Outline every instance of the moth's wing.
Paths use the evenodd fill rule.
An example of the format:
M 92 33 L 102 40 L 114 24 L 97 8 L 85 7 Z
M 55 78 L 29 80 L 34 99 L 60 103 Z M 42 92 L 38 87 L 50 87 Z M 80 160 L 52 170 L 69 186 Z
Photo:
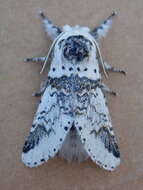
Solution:
M 77 130 L 85 149 L 92 160 L 101 167 L 107 170 L 111 171 L 115 169 L 120 163 L 120 155 L 117 143 L 114 134 L 109 113 L 108 108 L 107 109 L 105 98 L 100 88 L 97 87 L 96 90 L 89 92 L 89 103 L 85 114 L 78 115 L 75 123 L 76 125 Z
M 30 131 L 29 135 L 26 140 L 23 149 L 22 156 L 22 160 L 24 164 L 30 167 L 34 167 L 40 165 L 46 161 L 51 157 L 54 157 L 62 145 L 65 138 L 71 126 L 71 118 L 68 114 L 64 114 L 61 109 L 59 105 L 58 98 L 58 92 L 56 89 L 52 89 L 51 86 L 48 86 L 41 99 L 37 112 L 36 112 L 32 127 Z

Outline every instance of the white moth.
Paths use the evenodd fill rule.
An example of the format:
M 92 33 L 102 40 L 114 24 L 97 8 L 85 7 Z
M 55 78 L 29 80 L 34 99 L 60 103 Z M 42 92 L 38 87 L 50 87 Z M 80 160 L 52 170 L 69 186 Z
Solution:
M 48 60 L 48 58 L 51 58 L 51 67 L 47 79 L 40 92 L 34 94 L 37 95 L 42 95 L 38 109 L 35 115 L 32 127 L 24 145 L 22 155 L 22 160 L 25 165 L 29 167 L 34 167 L 42 164 L 48 160 L 48 159 L 57 155 L 69 161 L 73 160 L 77 160 L 81 161 L 89 158 L 98 165 L 106 170 L 112 171 L 120 164 L 120 155 L 112 127 L 112 125 L 104 94 L 106 92 L 116 95 L 114 91 L 110 89 L 102 83 L 101 78 L 100 69 L 102 68 L 105 74 L 107 70 L 118 72 L 125 74 L 125 71 L 112 67 L 103 61 L 101 55 L 97 40 L 106 34 L 112 22 L 112 18 L 116 13 L 114 12 L 98 27 L 91 31 L 88 27 L 82 27 L 78 26 L 72 27 L 68 25 L 64 26 L 62 30 L 52 24 L 45 16 L 43 12 L 40 12 L 40 14 L 45 30 L 50 37 L 54 40 L 48 55 L 44 57 L 33 58 L 29 58 L 24 61 L 40 62 L 44 64 L 42 71 L 43 71 Z

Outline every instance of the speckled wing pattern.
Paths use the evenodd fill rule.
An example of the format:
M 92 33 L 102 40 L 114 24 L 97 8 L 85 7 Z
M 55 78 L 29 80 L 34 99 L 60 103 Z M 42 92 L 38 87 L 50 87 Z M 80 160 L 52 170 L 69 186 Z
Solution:
M 113 131 L 108 109 L 106 105 L 105 98 L 101 90 L 98 86 L 99 80 L 95 81 L 91 80 L 85 77 L 80 78 L 78 75 L 74 76 L 72 75 L 69 77 L 64 76 L 60 78 L 53 78 L 49 77 L 48 80 L 49 83 L 43 95 L 37 112 L 29 135 L 27 139 L 23 148 L 22 159 L 25 164 L 30 167 L 38 166 L 49 159 L 49 158 L 54 156 L 60 149 L 71 127 L 75 126 L 80 137 L 82 143 L 87 153 L 93 161 L 94 161 L 101 167 L 107 170 L 114 170 L 120 162 L 120 155 L 116 141 Z M 72 91 L 74 91 L 74 96 L 73 98 Z
M 56 90 L 56 88 L 54 88 L 54 85 L 48 84 L 48 85 L 42 97 L 36 114 L 33 123 L 31 130 L 28 137 L 27 138 L 23 148 L 22 159 L 23 162 L 29 167 L 34 167 L 40 165 L 46 161 L 51 157 L 54 157 L 55 155 L 59 150 L 71 126 L 72 120 L 71 116 L 63 112 L 63 109 L 65 109 L 64 104 L 63 106 L 59 106 L 61 100 L 60 98 L 60 94 L 61 92 Z
M 36 113 L 34 119 L 29 135 L 26 140 L 23 149 L 22 156 L 22 160 L 27 167 L 34 167 L 40 165 L 57 154 L 62 157 L 68 160 L 84 160 L 89 157 L 98 165 L 106 170 L 111 171 L 115 169 L 120 164 L 120 155 L 114 132 L 113 132 L 111 120 L 103 91 L 115 93 L 103 84 L 99 66 L 102 66 L 104 73 L 106 74 L 105 69 L 117 72 L 124 72 L 104 63 L 97 43 L 95 39 L 105 36 L 111 24 L 112 18 L 116 13 L 112 13 L 99 27 L 97 27 L 92 31 L 87 27 L 82 27 L 78 26 L 72 27 L 65 25 L 62 30 L 52 24 L 41 11 L 40 15 L 46 31 L 50 36 L 54 40 L 47 56 L 38 58 L 26 59 L 28 61 L 32 61 L 36 62 L 44 59 L 44 69 L 49 56 L 51 59 L 51 67 L 47 78 L 47 82 Z
M 75 125 L 82 142 L 88 154 L 93 161 L 101 167 L 107 170 L 111 171 L 113 170 L 119 165 L 120 161 L 120 155 L 117 144 L 112 127 L 111 121 L 108 109 L 106 105 L 106 100 L 103 94 L 103 93 L 99 87 L 98 86 L 95 90 L 91 90 L 87 92 L 89 98 L 88 101 L 88 105 L 86 109 L 84 114 L 79 113 L 76 117 L 76 120 Z

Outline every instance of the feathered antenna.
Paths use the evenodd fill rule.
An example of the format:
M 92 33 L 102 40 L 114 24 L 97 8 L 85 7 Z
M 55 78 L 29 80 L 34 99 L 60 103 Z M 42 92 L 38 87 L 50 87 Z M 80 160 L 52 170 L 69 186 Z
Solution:
M 54 46 L 59 38 L 65 33 L 63 31 L 61 34 L 57 36 L 57 39 L 56 37 L 52 44 L 48 52 L 46 57 L 42 68 L 40 72 L 40 74 L 42 74 L 45 68 L 49 57 L 54 47 Z

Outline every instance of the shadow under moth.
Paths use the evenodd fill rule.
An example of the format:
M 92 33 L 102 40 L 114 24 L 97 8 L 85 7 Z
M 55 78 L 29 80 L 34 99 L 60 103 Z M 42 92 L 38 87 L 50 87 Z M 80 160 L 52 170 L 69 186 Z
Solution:
M 39 92 L 35 93 L 35 96 L 41 95 L 41 99 L 29 134 L 24 145 L 22 155 L 22 162 L 29 167 L 34 167 L 42 164 L 48 160 L 48 159 L 57 155 L 69 161 L 75 160 L 82 161 L 89 158 L 99 166 L 104 169 L 110 171 L 114 170 L 120 163 L 120 155 L 116 139 L 114 134 L 105 96 L 105 92 L 116 95 L 116 92 L 109 88 L 103 83 L 100 70 L 107 76 L 107 71 L 119 72 L 125 74 L 125 71 L 113 67 L 104 62 L 102 58 L 98 43 L 99 39 L 105 36 L 111 26 L 112 18 L 117 14 L 114 12 L 99 26 L 92 30 L 87 27 L 73 26 L 66 25 L 61 29 L 53 25 L 44 14 L 43 12 L 40 12 L 40 16 L 45 30 L 48 35 L 53 41 L 53 42 L 47 56 L 44 57 L 30 58 L 25 59 L 26 62 L 31 62 L 44 63 L 41 73 L 42 72 L 50 58 L 51 63 L 50 70 L 46 80 Z

